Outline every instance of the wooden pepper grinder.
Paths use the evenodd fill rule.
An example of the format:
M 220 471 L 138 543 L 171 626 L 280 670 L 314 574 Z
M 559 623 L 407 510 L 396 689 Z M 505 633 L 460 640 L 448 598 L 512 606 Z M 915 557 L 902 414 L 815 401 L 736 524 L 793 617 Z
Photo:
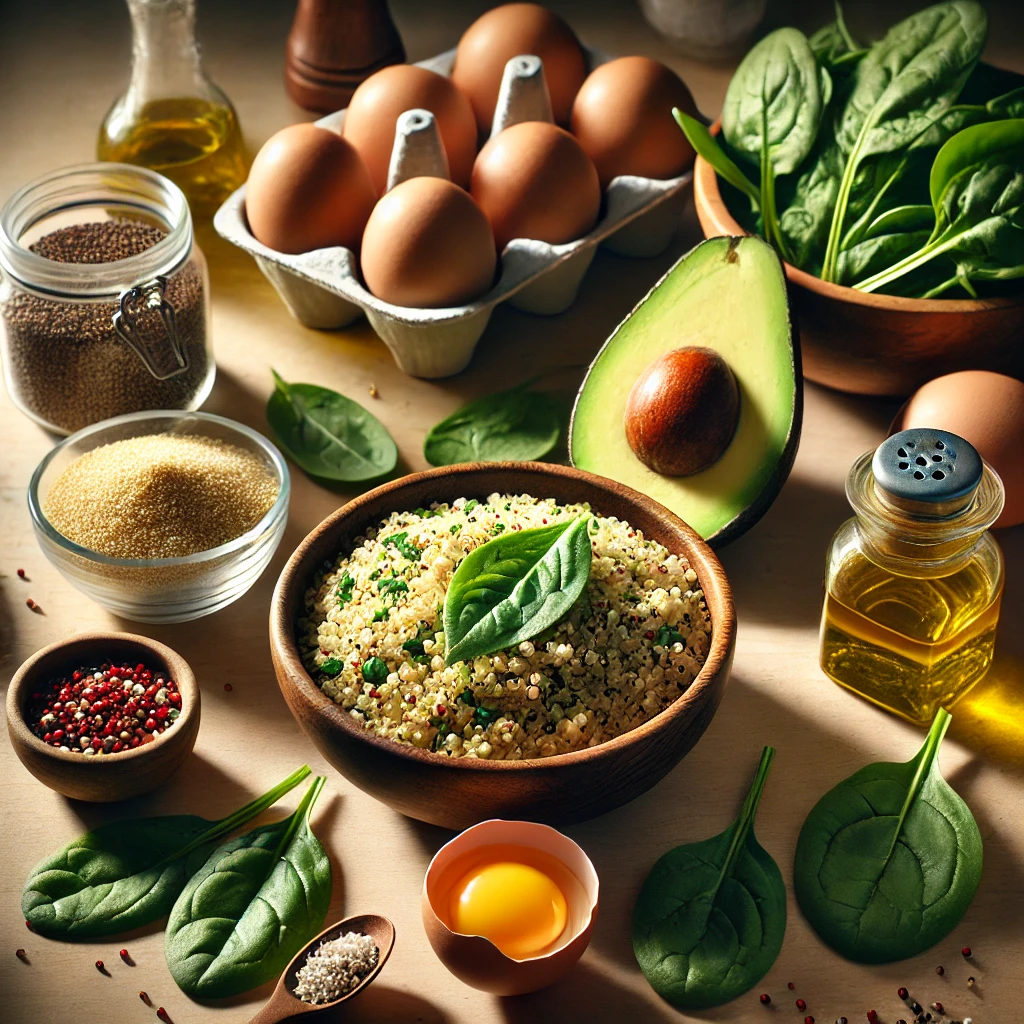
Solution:
M 359 84 L 380 68 L 405 61 L 404 46 L 390 15 L 386 0 L 300 0 L 287 42 L 285 80 L 289 96 L 303 108 L 316 112 L 329 113 L 345 107 Z

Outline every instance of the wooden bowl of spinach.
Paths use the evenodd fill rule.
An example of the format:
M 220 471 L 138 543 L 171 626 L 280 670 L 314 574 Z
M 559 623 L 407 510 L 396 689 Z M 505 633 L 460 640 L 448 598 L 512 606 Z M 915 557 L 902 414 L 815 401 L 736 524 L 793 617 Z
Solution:
M 735 613 L 730 588 L 718 559 L 696 532 L 658 503 L 631 488 L 581 470 L 540 462 L 465 463 L 411 475 L 375 488 L 337 510 L 307 536 L 285 566 L 272 599 L 270 623 L 271 651 L 280 688 L 293 715 L 327 760 L 358 787 L 410 817 L 457 830 L 491 818 L 524 819 L 556 824 L 585 820 L 630 801 L 652 787 L 686 755 L 707 728 L 724 694 L 735 646 Z M 305 613 L 305 596 L 317 572 L 392 513 L 465 498 L 485 499 L 492 493 L 526 494 L 567 504 L 587 502 L 595 514 L 616 517 L 688 560 L 704 593 L 713 631 L 705 663 L 688 688 L 667 708 L 634 729 L 595 746 L 543 758 L 493 761 L 467 757 L 454 758 L 375 735 L 321 691 L 304 667 L 297 638 L 297 622 Z
M 878 43 L 860 44 L 841 17 L 809 39 L 796 29 L 781 29 L 764 38 L 744 59 L 729 86 L 720 123 L 710 130 L 682 114 L 676 117 L 699 153 L 694 172 L 695 204 L 706 236 L 758 233 L 771 242 L 783 258 L 801 334 L 805 377 L 840 390 L 879 395 L 905 395 L 935 376 L 964 369 L 988 369 L 1024 378 L 1024 185 L 1024 77 L 979 62 L 988 31 L 984 8 L 973 0 L 932 6 L 895 25 Z

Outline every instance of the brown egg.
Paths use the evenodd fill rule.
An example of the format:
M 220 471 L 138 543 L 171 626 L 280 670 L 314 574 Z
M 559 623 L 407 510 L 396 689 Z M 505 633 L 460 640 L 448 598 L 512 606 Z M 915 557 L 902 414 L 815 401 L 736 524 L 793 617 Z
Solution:
M 346 113 L 342 134 L 358 151 L 365 162 L 379 195 L 385 192 L 395 133 L 395 121 L 405 111 L 416 108 L 426 109 L 434 114 L 447 156 L 451 178 L 458 186 L 467 187 L 476 151 L 477 131 L 473 110 L 466 96 L 455 87 L 450 79 L 427 69 L 411 65 L 393 65 L 373 74 L 356 89 Z
M 522 122 L 505 129 L 487 143 L 478 156 L 473 169 L 470 192 L 490 220 L 499 252 L 513 238 L 529 238 L 560 245 L 578 238 L 592 229 L 600 211 L 601 193 L 595 166 L 575 139 L 565 130 L 544 122 Z
M 250 229 L 257 240 L 275 251 L 295 254 L 332 246 L 344 246 L 357 251 L 363 230 L 378 197 L 369 174 L 356 149 L 335 132 L 308 124 L 296 124 L 281 130 L 267 141 L 256 156 L 248 178 L 245 207 Z
M 922 386 L 908 401 L 893 424 L 893 431 L 917 427 L 929 427 L 947 430 L 968 440 L 1000 476 L 1005 490 L 1005 505 L 1002 513 L 994 525 L 1000 528 L 1024 523 L 1024 382 L 998 373 L 978 370 L 953 373 L 935 379 Z
M 475 21 L 462 36 L 458 46 L 451 80 L 468 96 L 473 108 L 479 131 L 485 135 L 490 131 L 505 65 L 513 57 L 530 54 L 541 57 L 555 120 L 562 125 L 568 124 L 572 103 L 586 75 L 586 64 L 582 47 L 572 30 L 563 19 L 538 4 L 526 3 L 508 3 L 490 10 Z
M 471 301 L 491 288 L 496 265 L 495 245 L 489 221 L 471 196 L 450 181 L 431 177 L 415 177 L 398 185 L 379 200 L 367 223 L 362 242 L 361 266 L 367 288 L 377 297 L 399 306 L 430 308 L 457 306 Z
M 637 56 L 616 59 L 599 66 L 588 77 L 580 89 L 572 108 L 571 130 L 595 164 L 603 188 L 617 175 L 635 175 L 659 179 L 673 178 L 681 174 L 692 165 L 695 153 L 672 116 L 672 108 L 677 107 L 694 116 L 699 116 L 691 94 L 680 78 L 668 67 L 650 58 Z

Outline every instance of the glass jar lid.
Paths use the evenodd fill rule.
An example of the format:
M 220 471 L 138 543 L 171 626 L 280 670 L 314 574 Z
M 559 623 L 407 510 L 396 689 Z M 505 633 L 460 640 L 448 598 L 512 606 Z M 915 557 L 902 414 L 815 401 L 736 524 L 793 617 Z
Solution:
M 179 188 L 157 172 L 127 164 L 97 163 L 60 169 L 32 181 L 11 196 L 0 212 L 0 268 L 21 286 L 42 296 L 84 301 L 112 301 L 138 285 L 172 274 L 189 258 L 193 243 L 193 228 L 187 200 Z M 42 235 L 63 226 L 119 217 L 141 220 L 158 225 L 168 233 L 147 249 L 127 258 L 98 263 L 57 262 L 32 251 L 29 245 Z

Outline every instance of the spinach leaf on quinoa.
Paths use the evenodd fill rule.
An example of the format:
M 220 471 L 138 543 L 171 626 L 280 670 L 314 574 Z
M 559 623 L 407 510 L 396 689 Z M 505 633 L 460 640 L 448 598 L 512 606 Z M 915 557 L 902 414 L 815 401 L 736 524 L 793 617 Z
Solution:
M 775 749 L 765 746 L 753 784 L 736 821 L 717 837 L 673 848 L 658 860 L 644 883 L 633 912 L 633 951 L 644 975 L 655 990 L 672 1005 L 686 1010 L 714 1007 L 733 1000 L 756 984 L 769 970 L 780 953 L 786 926 L 786 889 L 777 863 L 754 838 L 753 823 Z
M 418 561 L 422 550 L 412 542 L 408 540 L 408 533 L 403 531 L 382 539 L 383 544 L 395 547 L 403 556 L 412 561 Z
M 589 580 L 592 552 L 587 526 L 591 517 L 586 514 L 571 520 L 543 527 L 502 534 L 471 551 L 458 566 L 448 586 L 443 611 L 446 663 L 453 663 L 487 655 L 532 638 L 563 618 L 580 596 Z

